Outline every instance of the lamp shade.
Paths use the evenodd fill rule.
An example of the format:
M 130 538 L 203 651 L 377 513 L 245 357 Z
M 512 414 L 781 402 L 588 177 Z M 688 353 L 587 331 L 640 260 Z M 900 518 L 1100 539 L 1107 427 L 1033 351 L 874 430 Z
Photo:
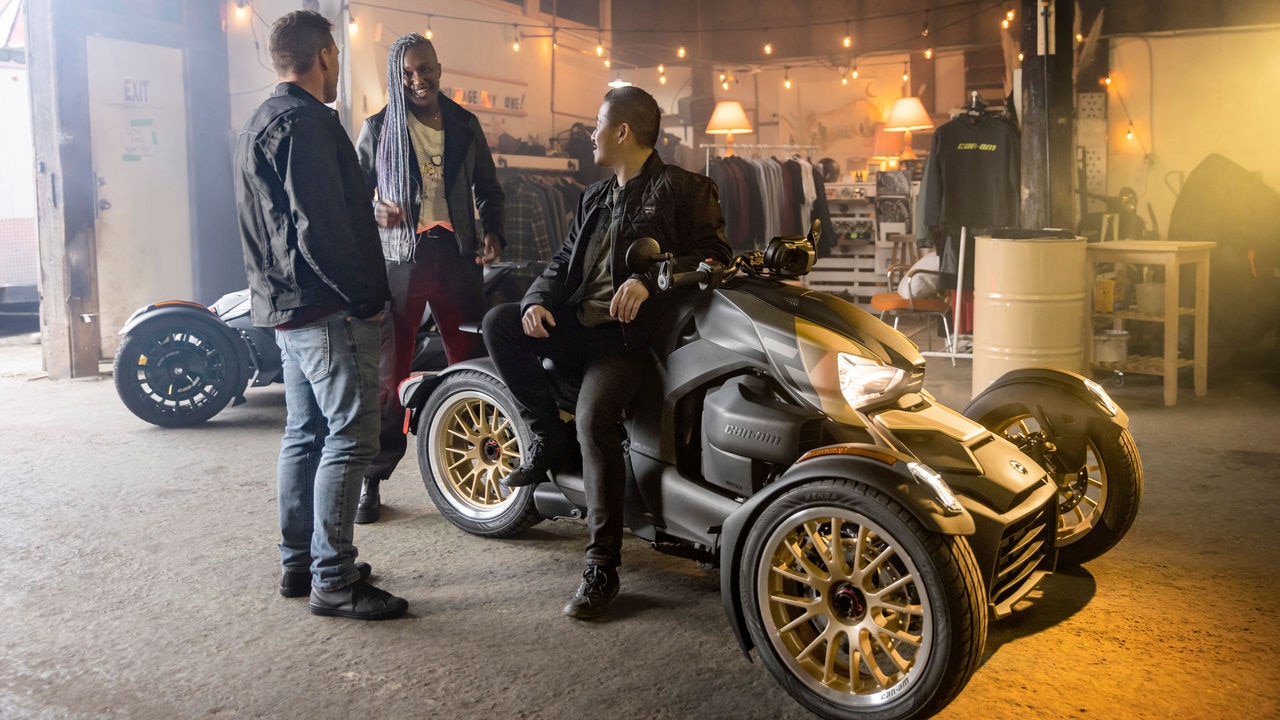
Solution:
M 878 162 L 896 158 L 901 154 L 903 137 L 895 133 L 889 133 L 882 124 L 876 126 L 872 153 L 870 160 Z
M 925 130 L 933 129 L 934 125 L 931 118 L 918 97 L 911 96 L 897 99 L 892 107 L 885 124 L 885 130 L 889 132 L 901 132 Z
M 752 133 L 753 129 L 740 102 L 734 101 L 718 101 L 705 131 L 708 134 L 716 134 L 729 135 L 747 133 Z

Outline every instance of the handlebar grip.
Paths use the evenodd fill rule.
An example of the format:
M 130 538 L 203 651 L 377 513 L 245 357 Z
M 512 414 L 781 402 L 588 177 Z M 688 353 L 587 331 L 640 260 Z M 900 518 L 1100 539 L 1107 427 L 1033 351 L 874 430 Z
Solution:
M 659 275 L 658 282 L 659 289 L 664 291 L 677 287 L 688 285 L 699 285 L 710 281 L 710 271 L 700 268 L 692 271 L 677 273 Z

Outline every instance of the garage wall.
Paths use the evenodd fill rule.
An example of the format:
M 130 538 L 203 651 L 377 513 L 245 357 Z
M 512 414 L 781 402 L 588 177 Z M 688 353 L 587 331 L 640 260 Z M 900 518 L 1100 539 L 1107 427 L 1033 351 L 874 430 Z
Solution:
M 1125 185 L 1138 191 L 1140 212 L 1146 219 L 1146 202 L 1152 205 L 1162 233 L 1166 231 L 1180 182 L 1208 155 L 1218 153 L 1258 174 L 1266 185 L 1280 191 L 1280 139 L 1273 127 L 1280 114 L 1280 59 L 1275 50 L 1280 44 L 1280 27 L 1112 38 L 1110 60 L 1112 87 L 1108 94 L 1108 193 L 1114 195 Z M 1125 138 L 1131 117 L 1136 138 Z

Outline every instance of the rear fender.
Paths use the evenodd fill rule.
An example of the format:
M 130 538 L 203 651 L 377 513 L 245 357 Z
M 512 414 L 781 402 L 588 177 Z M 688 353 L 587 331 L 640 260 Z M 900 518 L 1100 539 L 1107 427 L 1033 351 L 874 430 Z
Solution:
M 460 362 L 449 366 L 437 373 L 425 373 L 411 376 L 399 383 L 398 392 L 402 405 L 406 410 L 406 430 L 416 434 L 418 415 L 428 398 L 446 377 L 463 370 L 477 371 L 492 377 L 496 382 L 501 382 L 489 357 L 484 357 Z
M 972 535 L 976 529 L 973 517 L 952 498 L 948 499 L 916 477 L 909 468 L 914 458 L 871 444 L 851 443 L 824 447 L 807 453 L 779 478 L 751 497 L 725 521 L 720 540 L 722 602 L 732 628 L 744 652 L 749 652 L 752 646 L 741 607 L 737 579 L 743 570 L 744 543 L 749 532 L 765 508 L 785 492 L 808 481 L 830 478 L 847 478 L 871 486 L 891 496 L 906 508 L 931 531 L 954 535 Z

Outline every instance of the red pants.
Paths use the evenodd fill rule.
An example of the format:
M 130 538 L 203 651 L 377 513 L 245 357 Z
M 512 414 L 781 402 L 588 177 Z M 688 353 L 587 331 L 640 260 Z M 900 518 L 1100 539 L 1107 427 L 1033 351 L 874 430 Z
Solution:
M 416 337 L 428 303 L 444 344 L 448 364 L 486 355 L 483 339 L 477 334 L 459 331 L 460 324 L 482 321 L 487 308 L 483 285 L 483 267 L 475 262 L 475 256 L 460 254 L 455 236 L 441 227 L 419 234 L 415 261 L 411 263 L 386 262 L 391 298 L 382 320 L 382 347 L 379 378 L 381 410 L 381 449 L 365 474 L 368 478 L 388 478 L 405 453 L 404 410 L 398 395 L 398 384 L 410 375 L 416 348 Z

